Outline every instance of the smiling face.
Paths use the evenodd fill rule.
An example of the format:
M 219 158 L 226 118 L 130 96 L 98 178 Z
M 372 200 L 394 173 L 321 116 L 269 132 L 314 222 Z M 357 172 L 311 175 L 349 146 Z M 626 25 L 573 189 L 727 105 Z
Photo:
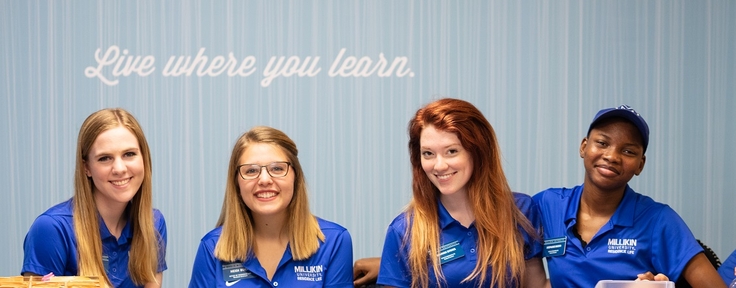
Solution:
M 430 125 L 422 130 L 420 137 L 420 148 L 422 168 L 432 183 L 438 188 L 441 193 L 441 197 L 446 197 L 467 196 L 466 186 L 473 172 L 473 163 L 469 151 L 465 150 L 457 136 L 453 133 L 437 130 L 434 126 Z
M 646 158 L 643 151 L 641 136 L 636 127 L 631 123 L 621 118 L 612 118 L 603 121 L 591 130 L 587 138 L 583 139 L 580 148 L 580 155 L 583 159 L 586 172 L 584 186 L 594 188 L 602 192 L 611 191 L 616 192 L 624 190 L 626 185 L 634 175 L 639 175 L 643 169 Z
M 101 133 L 95 140 L 90 149 L 85 162 L 85 174 L 93 180 L 93 190 L 95 201 L 98 207 L 123 208 L 138 192 L 144 177 L 144 163 L 139 143 L 134 134 L 123 126 L 118 126 Z
M 242 200 L 255 216 L 266 216 L 285 215 L 294 193 L 295 172 L 290 169 L 286 176 L 282 177 L 271 177 L 264 167 L 259 175 L 256 179 L 245 180 L 237 174 L 238 183 Z M 278 146 L 265 143 L 252 143 L 245 150 L 239 159 L 239 164 L 256 164 L 262 166 L 268 165 L 273 162 L 285 162 L 289 161 L 288 157 Z

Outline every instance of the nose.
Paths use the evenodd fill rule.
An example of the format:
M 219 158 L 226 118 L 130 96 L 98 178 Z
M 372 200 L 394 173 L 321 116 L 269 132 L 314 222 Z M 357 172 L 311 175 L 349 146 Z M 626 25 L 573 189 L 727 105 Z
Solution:
M 446 162 L 442 156 L 438 156 L 435 161 L 434 168 L 437 171 L 442 171 L 447 169 L 448 167 L 447 163 Z
M 609 162 L 618 163 L 620 159 L 620 155 L 617 150 L 612 147 L 608 148 L 610 149 L 606 149 L 603 155 L 604 159 Z
M 113 174 L 121 174 L 125 172 L 127 168 L 126 164 L 125 163 L 122 159 L 118 158 L 115 158 L 113 161 L 112 170 Z
M 272 183 L 272 178 L 265 167 L 261 167 L 261 169 L 260 173 L 258 177 L 258 183 L 261 185 L 268 185 Z M 263 170 L 266 169 L 265 171 Z

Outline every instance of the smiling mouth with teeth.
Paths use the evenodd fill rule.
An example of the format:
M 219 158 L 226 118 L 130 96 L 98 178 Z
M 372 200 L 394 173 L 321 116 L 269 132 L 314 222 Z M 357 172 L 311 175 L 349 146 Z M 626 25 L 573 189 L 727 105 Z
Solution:
M 446 179 L 453 175 L 455 173 L 448 173 L 450 174 L 436 175 L 436 177 L 438 177 L 440 179 Z
M 120 186 L 127 184 L 131 179 L 132 178 L 128 178 L 126 179 L 114 181 L 110 181 L 113 185 Z
M 260 193 L 256 193 L 255 197 L 256 196 L 258 198 L 269 198 L 273 197 L 277 195 L 277 193 L 273 192 L 264 192 Z

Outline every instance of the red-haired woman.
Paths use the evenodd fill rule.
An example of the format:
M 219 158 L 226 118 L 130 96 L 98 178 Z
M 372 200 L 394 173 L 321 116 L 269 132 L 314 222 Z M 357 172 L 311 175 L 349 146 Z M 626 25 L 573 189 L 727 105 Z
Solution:
M 493 128 L 480 111 L 470 103 L 457 99 L 439 99 L 418 110 L 409 124 L 409 149 L 413 175 L 413 197 L 405 211 L 396 217 L 389 227 L 382 253 L 378 283 L 387 286 L 406 287 L 542 287 L 547 283 L 541 258 L 534 257 L 541 249 L 539 233 L 536 229 L 539 220 L 531 198 L 527 195 L 512 192 L 502 169 L 500 149 Z

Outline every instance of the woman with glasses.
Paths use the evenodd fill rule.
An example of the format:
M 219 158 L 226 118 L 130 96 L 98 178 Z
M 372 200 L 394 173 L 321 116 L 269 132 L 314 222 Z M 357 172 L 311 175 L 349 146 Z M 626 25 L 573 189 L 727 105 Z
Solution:
M 273 128 L 260 126 L 253 128 L 241 136 L 235 144 L 230 159 L 223 207 L 216 228 L 203 237 L 196 255 L 189 287 L 352 287 L 352 240 L 347 230 L 339 225 L 316 217 L 309 210 L 305 178 L 300 164 L 296 145 L 285 133 Z
M 381 258 L 377 284 L 399 287 L 544 287 L 546 279 L 541 257 L 532 257 L 541 250 L 541 243 L 535 227 L 538 218 L 530 196 L 512 192 L 503 173 L 498 143 L 492 127 L 479 110 L 468 102 L 457 99 L 440 99 L 418 110 L 409 123 L 409 148 L 413 177 L 413 197 L 405 211 L 395 218 L 388 228 Z
M 76 156 L 76 166 L 74 182 L 75 190 L 73 198 L 52 207 L 38 217 L 31 226 L 24 242 L 24 258 L 22 275 L 88 276 L 99 276 L 105 286 L 122 287 L 161 287 L 163 271 L 167 269 L 165 260 L 166 238 L 166 225 L 162 213 L 152 207 L 151 161 L 149 147 L 141 127 L 133 116 L 123 109 L 104 109 L 91 114 L 83 123 L 79 132 Z

